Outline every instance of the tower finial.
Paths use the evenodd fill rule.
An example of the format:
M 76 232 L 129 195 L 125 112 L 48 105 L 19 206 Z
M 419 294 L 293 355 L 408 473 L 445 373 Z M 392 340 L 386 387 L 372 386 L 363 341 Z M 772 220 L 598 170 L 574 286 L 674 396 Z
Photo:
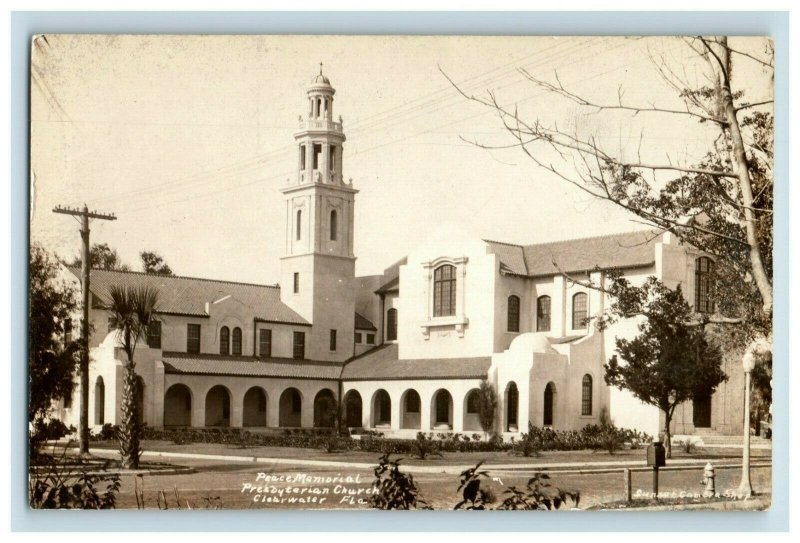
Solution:
M 324 63 L 320 62 L 320 75 L 322 75 L 322 72 L 323 64 Z

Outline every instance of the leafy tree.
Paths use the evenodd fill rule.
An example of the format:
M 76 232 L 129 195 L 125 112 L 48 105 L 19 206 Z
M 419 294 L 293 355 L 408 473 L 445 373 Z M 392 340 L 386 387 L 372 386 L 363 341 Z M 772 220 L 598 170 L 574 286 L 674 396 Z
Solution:
M 70 284 L 58 280 L 59 265 L 57 259 L 37 243 L 32 243 L 30 255 L 30 287 L 29 298 L 30 308 L 29 331 L 29 379 L 30 393 L 28 413 L 28 420 L 38 428 L 49 413 L 54 401 L 71 396 L 73 388 L 73 377 L 77 367 L 80 347 L 77 341 L 65 342 L 65 336 L 71 325 L 70 317 L 76 310 L 75 294 Z M 31 449 L 30 454 L 35 455 L 36 451 Z
M 122 262 L 116 250 L 111 248 L 108 244 L 104 243 L 100 244 L 94 243 L 90 249 L 90 268 L 95 269 L 100 269 L 114 271 L 130 271 L 130 267 Z M 70 265 L 74 267 L 78 267 L 82 265 L 81 256 L 76 256 L 73 260 Z
M 613 98 L 605 100 L 576 92 L 564 86 L 557 75 L 551 80 L 542 79 L 520 68 L 520 74 L 545 93 L 576 105 L 580 112 L 597 116 L 626 114 L 657 119 L 680 116 L 697 122 L 699 131 L 713 130 L 717 135 L 698 164 L 686 165 L 670 159 L 654 162 L 642 160 L 643 153 L 664 156 L 658 149 L 649 150 L 640 139 L 638 152 L 610 151 L 613 144 L 599 132 L 563 128 L 571 123 L 554 124 L 542 119 L 526 119 L 515 106 L 502 105 L 494 91 L 484 98 L 461 93 L 467 98 L 495 111 L 516 145 L 537 166 L 598 199 L 608 201 L 633 214 L 640 221 L 676 235 L 679 239 L 717 258 L 716 291 L 718 313 L 709 322 L 739 320 L 738 347 L 760 351 L 771 350 L 773 291 L 772 279 L 773 153 L 772 96 L 745 99 L 745 86 L 752 83 L 747 72 L 733 69 L 741 63 L 755 63 L 772 84 L 774 51 L 771 39 L 762 41 L 763 51 L 753 47 L 746 50 L 732 46 L 726 36 L 681 38 L 686 56 L 683 66 L 671 67 L 665 56 L 648 50 L 652 63 L 668 89 L 674 91 L 674 105 L 656 104 L 653 99 L 635 103 L 626 99 L 622 87 Z M 487 149 L 509 147 L 505 142 L 495 145 L 472 142 Z M 697 83 L 689 82 L 689 73 L 695 73 Z M 653 130 L 660 130 L 659 123 L 653 122 Z
M 703 324 L 697 322 L 692 309 L 684 297 L 679 285 L 676 289 L 669 289 L 653 276 L 640 287 L 632 286 L 624 277 L 616 276 L 609 290 L 615 299 L 609 311 L 598 324 L 602 330 L 617 319 L 638 316 L 643 320 L 638 324 L 639 335 L 632 339 L 619 338 L 615 340 L 617 353 L 605 365 L 605 380 L 608 385 L 631 391 L 638 399 L 659 409 L 664 417 L 664 440 L 668 458 L 671 458 L 670 425 L 677 405 L 692 399 L 696 393 L 711 393 L 727 378 L 722 369 L 722 353 L 717 345 L 709 341 Z
M 109 289 L 110 302 L 108 309 L 111 314 L 111 322 L 116 329 L 119 342 L 127 357 L 121 408 L 121 419 L 118 432 L 123 467 L 137 469 L 141 452 L 140 444 L 141 430 L 138 413 L 139 406 L 136 400 L 136 393 L 138 385 L 135 370 L 134 355 L 138 342 L 146 337 L 148 327 L 154 317 L 158 300 L 158 291 L 148 287 L 114 286 Z
M 155 252 L 151 251 L 143 251 L 139 253 L 142 263 L 142 268 L 145 273 L 150 274 L 168 275 L 170 276 L 174 275 L 173 272 L 169 266 L 164 260 L 162 256 Z
M 488 433 L 494 431 L 495 427 L 496 414 L 498 403 L 497 395 L 492 385 L 485 379 L 481 381 L 479 391 L 479 412 L 478 410 L 479 421 L 483 430 Z

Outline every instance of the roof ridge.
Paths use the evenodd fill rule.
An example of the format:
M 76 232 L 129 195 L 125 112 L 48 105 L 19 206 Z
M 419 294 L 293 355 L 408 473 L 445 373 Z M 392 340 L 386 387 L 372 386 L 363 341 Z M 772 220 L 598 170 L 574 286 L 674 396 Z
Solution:
M 657 230 L 653 229 L 642 229 L 640 230 L 634 230 L 625 232 L 605 234 L 595 236 L 581 237 L 545 242 L 534 243 L 523 245 L 521 248 L 526 249 L 530 247 L 561 244 L 580 241 L 594 240 L 604 238 L 610 238 L 636 234 L 653 233 Z
M 96 267 L 90 269 L 93 271 L 100 271 L 112 273 L 121 273 L 157 277 L 191 280 L 219 283 L 224 283 L 238 285 L 280 289 L 280 285 L 276 284 L 272 285 L 268 284 L 261 284 L 245 282 L 216 279 L 178 275 L 173 275 L 153 273 L 149 273 L 140 271 L 128 270 L 110 270 Z M 80 266 L 67 265 L 67 268 L 72 269 L 80 269 Z
M 495 240 L 487 239 L 482 239 L 483 242 L 490 243 L 494 243 L 522 248 L 524 248 L 524 245 L 514 243 Z

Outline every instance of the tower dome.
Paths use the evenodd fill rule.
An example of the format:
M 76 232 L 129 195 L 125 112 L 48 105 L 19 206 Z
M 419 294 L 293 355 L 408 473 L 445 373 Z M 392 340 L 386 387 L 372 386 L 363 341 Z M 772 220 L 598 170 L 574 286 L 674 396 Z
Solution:
M 326 85 L 330 85 L 330 81 L 320 70 L 320 73 L 314 77 L 312 81 L 312 85 L 317 85 L 321 84 Z

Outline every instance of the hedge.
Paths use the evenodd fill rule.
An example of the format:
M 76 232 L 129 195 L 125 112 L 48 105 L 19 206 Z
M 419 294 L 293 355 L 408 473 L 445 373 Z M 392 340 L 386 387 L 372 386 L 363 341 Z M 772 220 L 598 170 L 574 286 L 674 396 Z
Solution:
M 578 431 L 562 431 L 531 426 L 528 433 L 522 433 L 521 439 L 504 442 L 497 435 L 487 440 L 483 434 L 418 433 L 417 439 L 386 438 L 377 432 L 364 432 L 358 440 L 347 436 L 338 436 L 328 429 L 287 429 L 280 432 L 261 433 L 234 428 L 144 428 L 143 439 L 169 441 L 179 444 L 194 443 L 210 443 L 236 445 L 241 447 L 270 446 L 370 452 L 409 455 L 418 453 L 421 441 L 425 441 L 439 452 L 479 452 L 518 451 L 526 454 L 540 450 L 563 450 L 608 449 L 612 452 L 627 443 L 633 449 L 650 440 L 649 436 L 636 431 L 601 425 L 589 425 Z

